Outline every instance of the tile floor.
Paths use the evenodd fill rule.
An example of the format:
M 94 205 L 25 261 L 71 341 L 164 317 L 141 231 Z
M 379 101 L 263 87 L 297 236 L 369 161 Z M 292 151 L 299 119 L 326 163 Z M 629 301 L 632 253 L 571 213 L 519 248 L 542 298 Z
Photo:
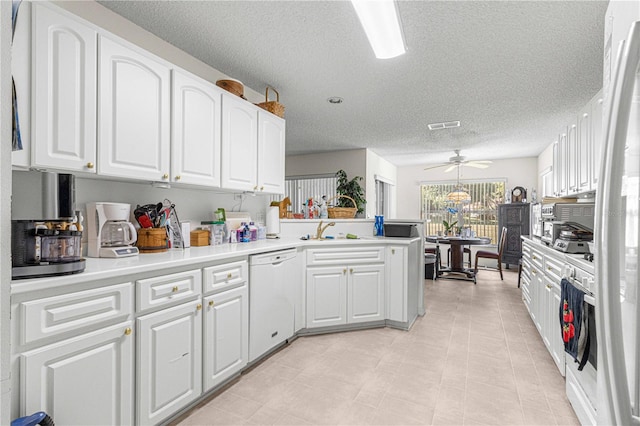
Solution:
M 547 351 L 520 298 L 516 272 L 506 272 L 502 283 L 496 271 L 480 271 L 477 286 L 471 282 L 449 280 L 425 281 L 425 297 L 426 315 L 418 319 L 409 332 L 383 328 L 299 338 L 245 375 L 213 399 L 193 410 L 179 425 L 305 425 L 309 424 L 372 425 L 492 425 L 550 425 L 579 424 L 565 395 L 564 381 Z

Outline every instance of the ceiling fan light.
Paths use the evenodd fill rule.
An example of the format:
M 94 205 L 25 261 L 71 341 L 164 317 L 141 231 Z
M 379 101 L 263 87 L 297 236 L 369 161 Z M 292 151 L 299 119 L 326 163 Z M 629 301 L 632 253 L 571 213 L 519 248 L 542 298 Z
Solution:
M 387 59 L 396 57 L 406 52 L 403 35 L 396 4 L 394 0 L 353 0 L 351 1 L 375 54 L 378 59 Z
M 465 204 L 471 202 L 471 197 L 469 193 L 465 191 L 462 187 L 457 187 L 450 192 L 446 195 L 447 201 L 452 202 L 458 204 Z

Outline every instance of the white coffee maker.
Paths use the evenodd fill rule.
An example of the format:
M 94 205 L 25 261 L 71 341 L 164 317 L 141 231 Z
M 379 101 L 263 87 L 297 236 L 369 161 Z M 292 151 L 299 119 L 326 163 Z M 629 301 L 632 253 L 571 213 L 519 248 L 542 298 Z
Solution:
M 137 231 L 131 222 L 129 222 L 130 208 L 130 204 L 106 202 L 87 203 L 88 257 L 98 257 L 117 258 L 138 255 L 138 248 L 132 245 L 137 241 Z

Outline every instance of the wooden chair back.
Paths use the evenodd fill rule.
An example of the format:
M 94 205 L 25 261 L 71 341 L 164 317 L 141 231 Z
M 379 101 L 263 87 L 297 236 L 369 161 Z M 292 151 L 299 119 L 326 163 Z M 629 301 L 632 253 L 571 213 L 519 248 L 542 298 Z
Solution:
M 498 259 L 501 259 L 506 241 L 507 233 L 507 228 L 503 227 L 501 231 L 500 239 L 498 249 Z

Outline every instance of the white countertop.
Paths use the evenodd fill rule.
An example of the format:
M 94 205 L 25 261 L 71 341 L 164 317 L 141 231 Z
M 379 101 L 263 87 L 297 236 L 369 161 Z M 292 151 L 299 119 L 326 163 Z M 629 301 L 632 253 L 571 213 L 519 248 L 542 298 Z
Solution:
M 595 263 L 585 260 L 583 254 L 572 254 L 564 253 L 554 249 L 546 244 L 542 243 L 540 239 L 529 237 L 531 236 L 521 236 L 522 240 L 531 243 L 533 247 L 564 262 L 580 268 L 592 275 L 595 275 Z
M 71 285 L 108 278 L 151 272 L 157 272 L 167 269 L 218 261 L 290 248 L 305 247 L 324 247 L 350 245 L 387 244 L 409 244 L 417 238 L 364 237 L 356 239 L 301 240 L 297 238 L 269 239 L 246 243 L 225 244 L 214 246 L 193 247 L 185 249 L 171 249 L 166 252 L 149 254 L 144 254 L 116 259 L 102 258 L 87 258 L 85 271 L 75 274 L 38 278 L 15 280 L 11 281 L 11 293 L 16 294 L 41 290 L 64 285 Z

